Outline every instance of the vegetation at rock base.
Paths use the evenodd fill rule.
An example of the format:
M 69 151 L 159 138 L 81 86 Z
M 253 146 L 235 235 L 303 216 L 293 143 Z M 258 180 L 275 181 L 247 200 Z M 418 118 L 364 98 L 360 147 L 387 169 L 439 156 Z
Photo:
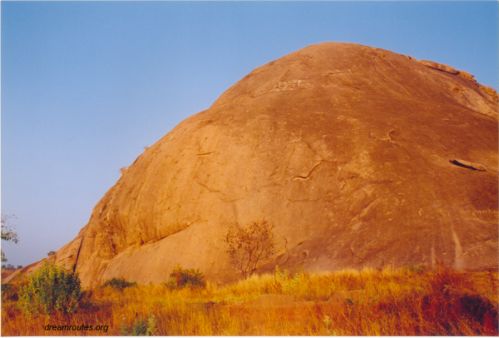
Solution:
M 168 281 L 166 284 L 167 287 L 171 289 L 179 289 L 187 287 L 194 288 L 202 288 L 206 286 L 205 276 L 199 270 L 193 269 L 184 269 L 178 265 L 172 272 Z
M 231 260 L 232 264 L 243 277 L 248 277 L 252 275 L 262 263 L 269 259 L 275 252 L 275 246 L 273 230 L 273 226 L 265 220 L 257 222 L 253 222 L 244 227 L 234 226 L 228 230 L 225 240 L 227 247 L 227 252 Z
M 29 276 L 27 282 L 20 287 L 18 305 L 25 315 L 30 316 L 40 314 L 53 314 L 57 312 L 66 314 L 73 313 L 78 307 L 81 296 L 80 281 L 77 275 L 51 263 L 45 263 L 39 269 Z
M 434 270 L 419 268 L 347 270 L 320 274 L 300 273 L 291 273 L 277 269 L 274 274 L 256 275 L 232 284 L 221 286 L 207 281 L 205 288 L 189 288 L 171 289 L 162 284 L 138 285 L 121 291 L 114 288 L 98 288 L 91 291 L 90 301 L 93 305 L 82 305 L 70 316 L 59 313 L 50 316 L 36 315 L 29 320 L 18 307 L 16 300 L 3 301 L 2 335 L 44 335 L 43 326 L 48 322 L 58 324 L 84 323 L 92 325 L 105 324 L 110 326 L 107 332 L 94 331 L 80 332 L 64 331 L 50 332 L 57 335 L 118 335 L 122 334 L 159 335 L 497 335 L 498 314 L 498 272 L 459 272 L 444 268 Z
M 135 286 L 138 285 L 134 282 L 131 282 L 126 280 L 122 278 L 112 278 L 104 283 L 102 286 L 105 287 L 110 287 L 118 290 L 122 290 L 126 288 Z

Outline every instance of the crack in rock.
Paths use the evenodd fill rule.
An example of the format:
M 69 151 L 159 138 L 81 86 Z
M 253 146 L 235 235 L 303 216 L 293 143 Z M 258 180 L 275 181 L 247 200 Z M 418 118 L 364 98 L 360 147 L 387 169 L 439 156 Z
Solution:
M 307 180 L 311 177 L 312 173 L 326 160 L 321 160 L 312 167 L 306 175 L 297 175 L 292 178 L 295 180 Z
M 458 159 L 454 159 L 449 161 L 451 164 L 468 169 L 478 171 L 486 171 L 486 168 L 482 165 L 478 163 L 475 163 L 463 160 Z
M 223 194 L 220 190 L 217 190 L 210 187 L 204 183 L 201 182 L 197 180 L 195 180 L 196 183 L 210 192 L 214 193 L 218 193 Z

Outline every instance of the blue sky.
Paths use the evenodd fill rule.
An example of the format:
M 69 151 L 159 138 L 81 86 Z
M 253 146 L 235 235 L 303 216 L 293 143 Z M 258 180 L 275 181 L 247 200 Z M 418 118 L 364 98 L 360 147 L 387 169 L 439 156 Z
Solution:
M 121 168 L 130 164 L 143 150 L 169 131 L 181 120 L 206 108 L 232 84 L 256 67 L 307 45 L 325 41 L 345 41 L 380 47 L 419 58 L 437 61 L 471 72 L 482 83 L 498 88 L 498 4 L 494 2 L 259 2 L 248 3 L 206 2 L 1 2 L 1 68 L 2 214 L 16 216 L 9 221 L 15 225 L 21 240 L 17 245 L 3 244 L 10 263 L 24 265 L 44 257 L 48 251 L 57 249 L 75 236 L 86 223 L 95 204 L 118 179 Z

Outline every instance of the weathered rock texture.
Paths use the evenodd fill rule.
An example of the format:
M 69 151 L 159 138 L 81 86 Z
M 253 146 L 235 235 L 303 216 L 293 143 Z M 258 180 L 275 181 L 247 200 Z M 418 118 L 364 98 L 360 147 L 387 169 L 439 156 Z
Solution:
M 268 268 L 276 264 L 283 268 L 316 271 L 389 265 L 435 264 L 439 262 L 465 269 L 496 268 L 498 263 L 498 99 L 495 91 L 477 83 L 471 75 L 448 66 L 409 57 L 380 49 L 345 43 L 326 43 L 308 47 L 256 69 L 224 93 L 210 108 L 187 119 L 138 157 L 96 206 L 88 223 L 75 239 L 57 252 L 55 261 L 77 270 L 85 286 L 93 286 L 115 276 L 139 282 L 160 282 L 166 280 L 174 265 L 201 269 L 211 280 L 226 281 L 237 276 L 228 259 L 224 239 L 228 227 L 265 219 L 274 225 L 278 252 Z

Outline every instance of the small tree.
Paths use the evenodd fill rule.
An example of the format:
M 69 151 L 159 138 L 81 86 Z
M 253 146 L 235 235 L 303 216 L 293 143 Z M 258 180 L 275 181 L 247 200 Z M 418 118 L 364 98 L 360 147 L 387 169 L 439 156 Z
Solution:
M 225 240 L 227 247 L 227 251 L 233 265 L 245 278 L 253 274 L 262 263 L 271 258 L 275 251 L 275 245 L 273 231 L 273 226 L 265 220 L 257 222 L 254 222 L 245 227 L 231 227 L 228 231 Z
M 15 243 L 19 242 L 18 241 L 18 237 L 16 232 L 10 228 L 7 224 L 7 220 L 8 216 L 2 215 L 1 216 L 1 239 L 7 241 L 11 241 Z M 7 261 L 7 259 L 2 249 L 1 252 L 1 261 L 3 262 Z
M 19 293 L 19 307 L 28 315 L 43 313 L 41 314 L 51 314 L 55 312 L 66 313 L 72 313 L 77 309 L 81 296 L 80 281 L 77 275 L 61 268 L 52 263 L 44 263 L 44 265 L 30 275 L 26 284 L 21 289 Z

